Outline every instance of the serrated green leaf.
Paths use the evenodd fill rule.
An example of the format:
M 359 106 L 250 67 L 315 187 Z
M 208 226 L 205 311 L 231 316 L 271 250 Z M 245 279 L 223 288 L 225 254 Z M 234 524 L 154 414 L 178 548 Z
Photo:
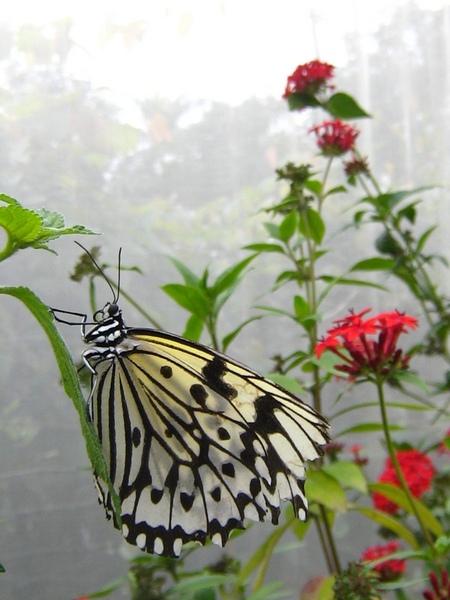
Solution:
M 34 241 L 38 238 L 42 223 L 41 217 L 35 212 L 24 208 L 19 205 L 12 204 L 5 207 L 0 207 L 0 226 L 4 228 L 7 232 L 9 237 L 13 240 L 13 243 L 21 247 L 26 245 Z
M 4 194 L 0 194 L 0 200 L 4 202 L 9 205 L 14 205 L 21 206 L 19 202 L 15 199 Z
M 55 211 L 52 211 L 45 208 L 42 208 L 35 211 L 41 217 L 43 226 L 44 228 L 59 229 L 64 228 L 65 223 L 63 215 Z
M 161 289 L 183 308 L 200 318 L 201 320 L 205 320 L 210 310 L 210 304 L 208 299 L 203 290 L 192 286 L 180 284 L 168 284 L 161 287 Z
M 321 470 L 309 470 L 305 485 L 305 493 L 309 501 L 314 501 L 325 506 L 333 511 L 346 512 L 347 506 L 347 502 L 345 494 L 340 484 L 336 478 Z
M 366 118 L 371 116 L 349 95 L 343 92 L 339 92 L 332 95 L 323 107 L 327 110 L 336 118 L 347 120 L 350 119 Z
M 364 494 L 368 493 L 367 481 L 361 468 L 353 462 L 347 461 L 337 461 L 321 467 L 325 472 L 338 480 L 343 487 L 357 490 Z

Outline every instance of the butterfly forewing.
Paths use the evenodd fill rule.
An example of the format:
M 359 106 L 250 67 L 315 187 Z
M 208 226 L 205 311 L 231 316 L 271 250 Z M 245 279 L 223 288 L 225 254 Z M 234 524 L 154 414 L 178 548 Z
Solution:
M 298 518 L 306 519 L 307 502 L 304 495 L 305 461 L 317 459 L 328 440 L 326 421 L 311 408 L 280 387 L 240 364 L 203 346 L 171 334 L 147 329 L 124 329 L 119 311 L 116 332 L 109 316 L 108 334 L 96 337 L 95 327 L 84 338 L 95 345 L 85 352 L 85 358 L 94 371 L 92 391 L 89 400 L 90 415 L 97 430 L 109 470 L 111 481 L 121 500 L 122 532 L 128 541 L 146 551 L 169 556 L 178 556 L 184 543 L 191 541 L 205 542 L 208 538 L 223 546 L 234 528 L 243 528 L 245 518 L 263 521 L 268 517 L 277 524 L 281 500 L 291 500 Z M 109 515 L 115 515 L 106 484 L 97 478 L 100 497 Z

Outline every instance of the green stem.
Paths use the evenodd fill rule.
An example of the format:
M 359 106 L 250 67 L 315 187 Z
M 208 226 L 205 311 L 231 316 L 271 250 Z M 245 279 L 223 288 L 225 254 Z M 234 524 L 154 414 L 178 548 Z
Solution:
M 407 498 L 409 504 L 414 515 L 431 550 L 435 554 L 434 544 L 429 531 L 425 526 L 419 513 L 412 495 L 399 464 L 397 456 L 390 432 L 383 386 L 383 377 L 377 376 L 376 381 L 382 421 L 383 430 L 389 455 L 401 488 Z

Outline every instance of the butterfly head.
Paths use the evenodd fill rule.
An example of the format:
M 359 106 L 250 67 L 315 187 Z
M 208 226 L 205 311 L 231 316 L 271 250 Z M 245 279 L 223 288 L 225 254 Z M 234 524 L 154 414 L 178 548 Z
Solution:
M 111 303 L 109 302 L 93 316 L 96 323 L 90 330 L 85 333 L 84 337 L 84 341 L 89 344 L 94 344 L 101 347 L 110 347 L 116 345 L 126 337 L 126 328 L 123 319 L 121 310 L 119 306 L 116 302 Z

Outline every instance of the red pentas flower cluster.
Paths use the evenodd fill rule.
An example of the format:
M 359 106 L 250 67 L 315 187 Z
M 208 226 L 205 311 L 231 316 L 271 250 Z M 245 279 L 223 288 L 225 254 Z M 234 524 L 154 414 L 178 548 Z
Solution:
M 406 568 L 405 560 L 399 559 L 391 559 L 382 562 L 374 566 L 373 570 L 377 572 L 381 582 L 387 582 L 396 580 L 405 572 Z M 362 554 L 361 559 L 362 562 L 369 562 L 385 556 L 387 557 L 397 552 L 400 546 L 400 542 L 396 541 L 392 541 L 382 545 L 374 546 L 369 548 Z
M 355 141 L 359 134 L 358 130 L 348 123 L 345 123 L 338 119 L 325 121 L 309 130 L 309 131 L 315 133 L 317 144 L 323 156 L 340 156 L 349 151 L 353 151 L 355 147 Z
M 286 87 L 283 98 L 287 98 L 293 93 L 308 93 L 313 95 L 332 86 L 328 85 L 328 81 L 334 76 L 334 66 L 318 60 L 314 60 L 298 66 L 292 75 L 288 76 Z
M 415 498 L 421 498 L 424 493 L 430 489 L 432 481 L 436 471 L 433 464 L 428 456 L 415 449 L 397 451 L 396 455 L 400 468 L 408 487 Z M 382 511 L 394 515 L 399 511 L 399 506 L 376 491 L 373 496 L 373 501 L 376 508 Z M 378 479 L 378 483 L 389 483 L 400 488 L 400 483 L 390 458 L 387 458 L 385 465 L 385 469 Z
M 429 578 L 432 586 L 432 590 L 427 590 L 423 592 L 423 597 L 427 600 L 450 600 L 450 581 L 449 574 L 444 568 L 441 572 L 441 582 L 439 582 L 437 575 L 433 572 L 429 573 Z
M 401 333 L 407 332 L 407 328 L 414 329 L 419 322 L 413 317 L 397 311 L 382 313 L 367 319 L 362 318 L 372 309 L 368 308 L 357 314 L 351 313 L 347 317 L 334 321 L 336 325 L 326 333 L 330 334 L 317 344 L 314 351 L 318 359 L 325 350 L 329 350 L 342 359 L 343 363 L 335 366 L 336 369 L 355 378 L 359 376 L 378 374 L 386 377 L 396 370 L 408 369 L 409 356 L 403 354 L 402 350 L 397 348 L 398 339 Z

